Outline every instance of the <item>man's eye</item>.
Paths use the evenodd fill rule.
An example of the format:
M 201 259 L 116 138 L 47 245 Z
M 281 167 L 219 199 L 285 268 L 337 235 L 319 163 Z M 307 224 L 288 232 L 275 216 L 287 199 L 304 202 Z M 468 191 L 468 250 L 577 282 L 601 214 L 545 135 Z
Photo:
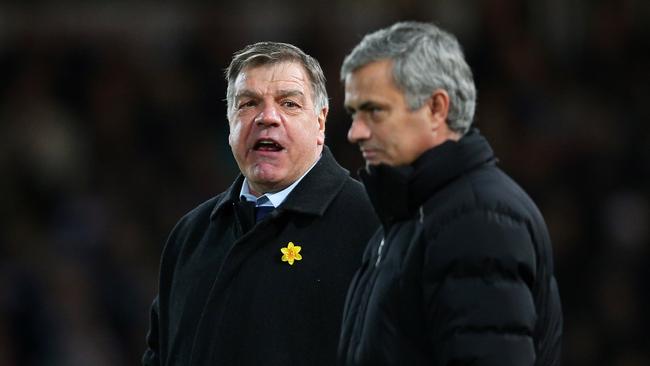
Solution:
M 250 107 L 254 107 L 256 105 L 255 101 L 251 101 L 253 100 L 249 101 L 243 102 L 238 105 L 238 109 L 241 109 Z
M 290 108 L 298 108 L 300 105 L 290 100 L 287 100 L 280 103 L 284 106 Z
M 372 114 L 376 114 L 382 112 L 382 109 L 378 107 L 369 107 L 367 110 L 368 113 Z

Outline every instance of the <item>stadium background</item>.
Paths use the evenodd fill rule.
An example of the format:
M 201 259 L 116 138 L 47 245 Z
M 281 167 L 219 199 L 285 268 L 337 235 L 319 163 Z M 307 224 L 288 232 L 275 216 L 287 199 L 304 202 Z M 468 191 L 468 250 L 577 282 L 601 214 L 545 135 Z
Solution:
M 649 41 L 650 7 L 648 1 L 418 0 L 333 0 L 307 4 L 301 1 L 241 1 L 236 4 L 189 2 L 90 1 L 3 1 L 0 5 L 0 365 L 137 365 L 143 350 L 149 304 L 155 293 L 157 265 L 165 238 L 180 215 L 227 187 L 238 172 L 228 149 L 222 72 L 233 52 L 254 41 L 277 40 L 296 44 L 320 60 L 328 79 L 331 107 L 326 140 L 342 164 L 354 173 L 362 163 L 358 151 L 344 140 L 349 123 L 342 107 L 343 90 L 337 75 L 343 57 L 364 33 L 403 19 L 434 21 L 457 35 L 473 68 L 479 92 L 476 125 L 489 137 L 504 169 L 520 182 L 540 206 L 552 233 L 565 316 L 564 365 L 640 366 L 650 364 L 648 329 L 650 212 Z

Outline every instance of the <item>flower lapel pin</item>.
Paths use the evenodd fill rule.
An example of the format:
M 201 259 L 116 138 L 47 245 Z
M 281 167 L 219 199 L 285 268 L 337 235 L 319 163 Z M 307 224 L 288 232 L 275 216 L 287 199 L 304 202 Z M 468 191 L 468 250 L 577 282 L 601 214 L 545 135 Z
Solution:
M 281 260 L 284 262 L 288 262 L 289 265 L 293 265 L 295 260 L 296 261 L 302 260 L 302 255 L 300 254 L 301 248 L 300 246 L 295 246 L 293 242 L 289 242 L 286 247 L 279 249 L 283 253 Z

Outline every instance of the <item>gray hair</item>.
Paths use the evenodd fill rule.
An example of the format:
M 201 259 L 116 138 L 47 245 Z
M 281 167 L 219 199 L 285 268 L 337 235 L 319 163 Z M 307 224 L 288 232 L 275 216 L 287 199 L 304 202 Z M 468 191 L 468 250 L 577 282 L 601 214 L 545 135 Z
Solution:
M 462 49 L 456 37 L 432 24 L 410 21 L 399 22 L 391 26 L 366 35 L 345 59 L 341 68 L 341 79 L 344 81 L 348 74 L 367 64 L 384 59 L 393 60 L 393 79 L 398 88 L 403 91 L 407 102 L 412 111 L 420 108 L 436 89 L 445 89 L 450 96 L 450 106 L 447 123 L 451 130 L 463 134 L 467 132 L 472 123 L 476 104 L 476 91 L 471 70 L 465 60 Z
M 225 75 L 228 83 L 227 88 L 227 114 L 230 119 L 234 102 L 234 84 L 238 76 L 245 68 L 266 65 L 295 61 L 301 64 L 304 68 L 310 80 L 311 84 L 313 103 L 315 107 L 315 113 L 317 114 L 324 108 L 328 108 L 329 104 L 328 97 L 325 85 L 325 76 L 318 61 L 304 52 L 299 48 L 290 44 L 277 42 L 259 42 L 247 46 L 243 49 L 234 53 L 232 61 L 225 71 Z

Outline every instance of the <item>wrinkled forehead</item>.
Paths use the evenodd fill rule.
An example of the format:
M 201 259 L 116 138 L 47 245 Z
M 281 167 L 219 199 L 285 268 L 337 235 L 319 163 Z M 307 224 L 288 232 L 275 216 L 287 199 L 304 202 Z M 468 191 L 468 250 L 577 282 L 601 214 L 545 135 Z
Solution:
M 306 95 L 311 95 L 311 84 L 307 73 L 305 69 L 300 63 L 293 61 L 281 61 L 283 62 L 270 63 L 255 65 L 250 65 L 244 68 L 237 76 L 234 83 L 235 95 L 237 95 L 244 91 L 260 93 L 276 90 L 296 90 L 301 92 Z

